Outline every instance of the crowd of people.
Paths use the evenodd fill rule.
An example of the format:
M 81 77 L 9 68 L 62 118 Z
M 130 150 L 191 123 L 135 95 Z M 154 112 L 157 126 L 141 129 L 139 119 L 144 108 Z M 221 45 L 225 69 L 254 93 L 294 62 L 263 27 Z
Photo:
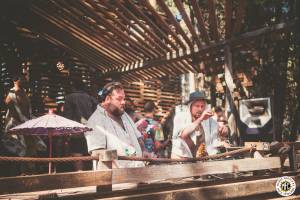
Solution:
M 153 101 L 145 101 L 143 115 L 136 111 L 132 101 L 126 102 L 126 95 L 122 84 L 118 82 L 113 82 L 106 84 L 98 94 L 98 100 L 87 93 L 86 93 L 82 82 L 75 80 L 72 84 L 74 89 L 72 93 L 66 95 L 64 105 L 60 107 L 57 113 L 69 119 L 76 121 L 85 125 L 92 129 L 81 136 L 72 136 L 68 138 L 62 137 L 56 140 L 54 146 L 55 156 L 78 156 L 89 155 L 98 150 L 103 149 L 116 149 L 118 154 L 122 156 L 132 156 L 154 158 L 190 158 L 220 153 L 225 148 L 231 145 L 228 139 L 230 130 L 227 124 L 227 120 L 221 107 L 216 107 L 214 111 L 207 108 L 207 99 L 203 91 L 196 91 L 190 94 L 189 101 L 184 104 L 184 108 L 177 113 L 175 107 L 167 117 L 160 121 L 156 116 L 157 112 L 157 107 Z M 36 142 L 41 142 L 41 138 L 30 138 L 22 136 L 13 136 L 7 133 L 9 129 L 32 118 L 31 104 L 20 82 L 20 77 L 14 78 L 14 87 L 10 90 L 8 95 L 5 100 L 8 108 L 6 119 L 5 132 L 1 139 L 6 149 L 7 155 L 14 156 L 35 156 L 46 149 L 37 149 Z M 145 163 L 140 161 L 132 161 L 118 160 L 113 163 L 115 168 L 130 167 L 140 167 L 145 166 Z M 91 163 L 85 164 L 81 162 L 76 162 L 69 170 L 84 170 L 93 168 Z

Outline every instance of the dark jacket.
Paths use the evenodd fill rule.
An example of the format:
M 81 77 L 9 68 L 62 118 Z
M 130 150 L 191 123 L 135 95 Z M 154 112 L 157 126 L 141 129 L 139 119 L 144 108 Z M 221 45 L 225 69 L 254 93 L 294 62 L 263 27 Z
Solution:
M 98 103 L 96 99 L 85 92 L 83 91 L 76 91 L 66 96 L 65 101 L 64 111 L 63 115 L 67 118 L 76 121 L 80 123 L 85 123 L 96 109 Z

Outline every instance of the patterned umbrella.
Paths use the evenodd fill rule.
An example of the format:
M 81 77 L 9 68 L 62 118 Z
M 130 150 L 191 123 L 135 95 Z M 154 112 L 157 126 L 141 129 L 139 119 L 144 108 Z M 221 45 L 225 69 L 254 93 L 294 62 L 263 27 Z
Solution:
M 33 119 L 27 121 L 9 130 L 9 133 L 14 134 L 28 135 L 47 136 L 49 139 L 49 155 L 50 159 L 52 156 L 52 137 L 55 136 L 63 136 L 78 135 L 82 134 L 87 131 L 91 130 L 91 129 L 84 125 L 77 122 L 60 116 L 53 113 L 52 110 L 49 110 L 49 114 Z M 49 173 L 51 173 L 51 162 L 49 162 Z

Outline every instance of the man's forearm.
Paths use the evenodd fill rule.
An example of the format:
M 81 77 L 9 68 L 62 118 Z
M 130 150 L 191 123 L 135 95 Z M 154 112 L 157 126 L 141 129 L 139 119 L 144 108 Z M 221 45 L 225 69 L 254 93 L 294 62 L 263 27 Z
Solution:
M 194 132 L 199 125 L 198 119 L 197 121 L 195 121 L 190 124 L 184 128 L 180 135 L 182 138 L 186 138 L 187 137 Z

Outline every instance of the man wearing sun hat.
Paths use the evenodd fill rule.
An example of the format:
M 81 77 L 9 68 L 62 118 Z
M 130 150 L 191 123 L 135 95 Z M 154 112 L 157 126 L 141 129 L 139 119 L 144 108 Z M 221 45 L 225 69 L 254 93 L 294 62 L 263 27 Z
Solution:
M 200 144 L 204 144 L 206 152 L 210 155 L 218 153 L 218 148 L 219 144 L 218 137 L 218 126 L 216 121 L 210 117 L 214 116 L 210 110 L 206 108 L 207 100 L 204 91 L 195 91 L 189 95 L 189 100 L 187 103 L 187 109 L 181 112 L 176 114 L 174 118 L 173 141 L 172 153 L 171 158 L 189 158 L 196 157 L 197 150 Z

